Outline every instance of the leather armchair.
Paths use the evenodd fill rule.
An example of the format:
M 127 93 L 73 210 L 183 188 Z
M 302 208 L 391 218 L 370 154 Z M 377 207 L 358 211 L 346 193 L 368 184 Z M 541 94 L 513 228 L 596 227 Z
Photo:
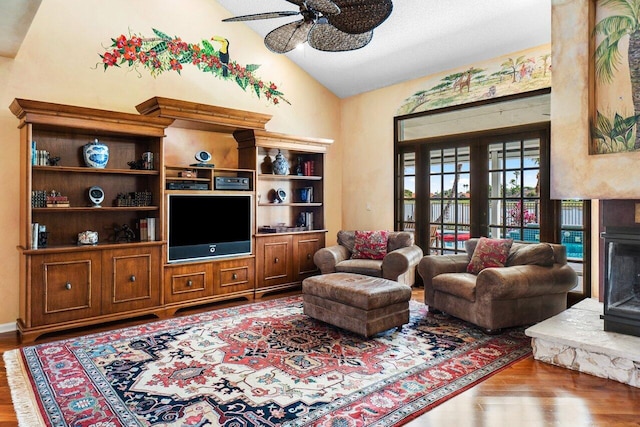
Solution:
M 475 275 L 467 272 L 466 269 L 478 240 L 474 238 L 465 243 L 467 253 L 451 255 L 434 255 L 425 257 L 419 262 L 418 271 L 424 283 L 424 300 L 430 311 L 441 311 L 479 326 L 487 333 L 497 333 L 504 328 L 533 324 L 550 317 L 566 309 L 567 293 L 577 284 L 577 274 L 567 263 L 566 248 L 558 244 L 541 243 L 535 244 L 513 243 L 505 267 L 486 268 Z
M 345 272 L 383 278 L 406 284 L 410 286 L 415 283 L 417 266 L 423 256 L 422 248 L 414 244 L 414 235 L 409 232 L 390 232 L 388 237 L 387 254 L 382 260 L 364 259 L 351 259 L 355 243 L 355 231 L 340 230 L 337 235 L 338 245 L 326 247 L 316 252 L 314 256 L 314 261 L 323 275 L 336 272 Z

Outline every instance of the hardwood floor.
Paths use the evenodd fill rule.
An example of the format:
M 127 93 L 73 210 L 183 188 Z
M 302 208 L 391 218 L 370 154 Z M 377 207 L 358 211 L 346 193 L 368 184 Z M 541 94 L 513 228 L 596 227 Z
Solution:
M 528 427 L 555 426 L 640 426 L 640 389 L 616 382 L 538 362 L 530 357 L 515 364 L 474 387 L 440 405 L 406 425 L 411 427 L 424 426 L 489 426 L 493 427 L 508 426 Z M 17 426 L 4 367 L 4 361 L 0 360 L 0 427 Z M 108 329 L 113 326 L 106 325 L 101 327 L 69 332 L 39 339 L 36 343 L 66 338 Z M 17 333 L 0 333 L 0 353 L 19 347 Z M 246 303 L 241 301 L 212 305 L 206 309 L 219 308 Z M 149 320 L 137 320 L 117 323 L 118 327 L 139 324 Z M 413 294 L 414 299 L 422 302 L 422 290 L 416 289 Z M 290 295 L 292 293 L 265 296 L 262 300 Z M 180 313 L 182 315 L 205 310 L 201 308 Z

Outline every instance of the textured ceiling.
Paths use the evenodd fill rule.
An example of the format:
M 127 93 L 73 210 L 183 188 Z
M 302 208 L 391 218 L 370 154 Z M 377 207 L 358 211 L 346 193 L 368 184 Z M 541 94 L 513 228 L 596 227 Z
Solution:
M 432 74 L 548 43 L 551 38 L 551 0 L 395 0 L 392 15 L 375 30 L 372 42 L 362 49 L 345 52 L 323 52 L 312 49 L 307 44 L 285 55 L 334 93 L 341 98 L 347 97 L 415 78 Z M 217 0 L 232 16 L 275 11 L 296 11 L 297 7 L 285 0 Z M 247 25 L 262 36 L 280 25 L 298 19 L 291 17 L 239 23 L 225 23 L 225 25 Z

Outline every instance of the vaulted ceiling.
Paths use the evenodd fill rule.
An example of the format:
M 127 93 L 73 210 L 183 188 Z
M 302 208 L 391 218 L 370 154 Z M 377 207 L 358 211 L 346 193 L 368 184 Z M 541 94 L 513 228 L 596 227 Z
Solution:
M 447 70 L 551 42 L 551 0 L 394 0 L 392 15 L 376 29 L 371 43 L 358 50 L 343 52 L 321 52 L 304 44 L 301 49 L 295 49 L 285 55 L 340 98 L 344 98 L 411 79 Z M 11 58 L 15 57 L 42 0 L 4 0 L 0 6 L 0 56 Z M 284 10 L 297 11 L 297 6 L 285 0 L 217 0 L 232 16 Z M 300 18 L 292 17 L 234 23 L 224 23 L 224 25 L 247 25 L 262 36 L 278 26 Z
M 375 30 L 371 43 L 358 50 L 343 52 L 321 52 L 304 44 L 301 49 L 295 49 L 285 55 L 338 96 L 343 98 L 394 84 L 411 79 L 432 74 L 551 42 L 551 0 L 394 0 L 392 15 Z M 233 16 L 285 10 L 296 11 L 298 7 L 285 0 L 217 0 Z M 226 23 L 223 25 L 247 25 L 262 36 L 280 25 L 301 18 L 294 16 L 287 18 L 281 18 L 239 23 Z

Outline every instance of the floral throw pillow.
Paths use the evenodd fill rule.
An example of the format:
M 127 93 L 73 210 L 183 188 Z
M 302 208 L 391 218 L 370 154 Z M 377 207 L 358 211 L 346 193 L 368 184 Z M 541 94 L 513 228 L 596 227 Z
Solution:
M 467 268 L 467 272 L 474 274 L 477 274 L 485 268 L 494 267 L 504 267 L 508 257 L 513 241 L 512 239 L 492 239 L 484 237 L 480 237 Z
M 383 259 L 387 252 L 388 235 L 388 231 L 355 231 L 355 241 L 354 250 L 351 257 L 353 259 L 374 259 L 379 260 Z

